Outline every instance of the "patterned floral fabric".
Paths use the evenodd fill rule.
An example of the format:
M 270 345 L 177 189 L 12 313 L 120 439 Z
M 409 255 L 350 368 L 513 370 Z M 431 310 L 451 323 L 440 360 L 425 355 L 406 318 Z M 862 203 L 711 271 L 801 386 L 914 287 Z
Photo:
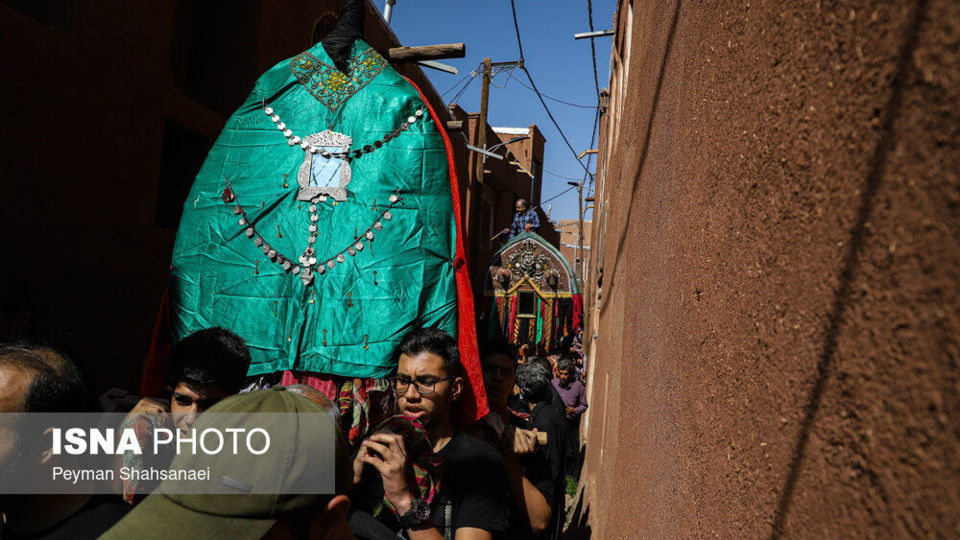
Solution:
M 419 422 L 401 415 L 395 415 L 380 423 L 371 433 L 378 433 L 387 432 L 397 434 L 403 438 L 406 451 L 412 462 L 416 482 L 420 491 L 420 498 L 430 504 L 439 491 L 442 474 L 442 460 L 433 451 L 425 430 Z
M 322 393 L 339 408 L 340 428 L 350 444 L 354 445 L 366 434 L 369 428 L 383 421 L 395 412 L 395 400 L 393 390 L 389 380 L 374 378 L 350 378 L 310 372 L 288 371 L 283 372 L 279 384 L 285 386 L 296 384 L 305 384 L 314 388 Z M 270 383 L 264 383 L 269 388 Z
M 334 66 L 321 61 L 307 51 L 293 58 L 290 63 L 291 69 L 298 80 L 314 97 L 332 111 L 336 111 L 340 106 L 377 76 L 389 63 L 372 48 L 367 49 L 353 56 L 349 64 L 348 75 L 340 71 Z
M 130 428 L 134 430 L 138 445 L 142 448 L 150 446 L 153 440 L 155 430 L 158 428 L 173 429 L 173 425 L 167 421 L 168 415 L 152 414 L 137 414 L 125 420 L 121 426 L 121 430 Z M 145 486 L 135 477 L 123 479 L 122 498 L 129 504 L 134 504 L 139 497 L 145 496 L 156 485 Z M 122 461 L 122 466 L 132 470 L 147 470 L 151 465 L 146 463 L 143 455 L 128 451 L 123 454 Z

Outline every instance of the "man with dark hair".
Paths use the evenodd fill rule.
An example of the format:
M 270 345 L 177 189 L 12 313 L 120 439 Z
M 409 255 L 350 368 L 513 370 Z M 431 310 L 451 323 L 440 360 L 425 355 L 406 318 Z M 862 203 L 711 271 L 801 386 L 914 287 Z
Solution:
M 554 408 L 562 414 L 565 410 L 565 405 L 559 393 L 551 385 L 547 400 L 548 405 Z M 549 360 L 545 357 L 539 356 L 535 356 L 528 359 L 528 362 L 533 363 L 537 363 L 541 365 L 552 375 L 552 367 Z
M 130 412 L 122 427 L 135 429 L 140 445 L 150 444 L 156 427 L 168 427 L 169 421 L 183 433 L 189 432 L 198 415 L 222 399 L 240 391 L 250 363 L 250 352 L 243 340 L 231 331 L 218 327 L 193 332 L 173 347 L 167 386 L 171 393 L 170 399 L 142 398 Z M 144 483 L 131 479 L 124 479 L 122 483 L 123 498 L 132 505 L 145 493 L 150 491 L 157 483 Z M 148 468 L 141 457 L 129 451 L 117 463 L 118 468 L 122 466 L 132 469 Z
M 491 412 L 471 427 L 476 434 L 498 448 L 503 455 L 512 504 L 508 524 L 508 538 L 523 538 L 549 537 L 549 529 L 552 522 L 556 493 L 546 448 L 538 446 L 537 430 L 529 420 L 529 410 L 516 410 L 508 406 L 515 384 L 515 371 L 517 367 L 516 348 L 504 340 L 498 339 L 481 345 L 480 351 L 484 385 Z
M 567 472 L 574 478 L 579 477 L 579 434 L 580 418 L 588 407 L 583 383 L 576 379 L 576 368 L 573 360 L 568 357 L 563 357 L 558 363 L 558 377 L 552 380 L 552 386 L 559 394 L 563 401 L 566 427 L 569 434 L 566 451 L 567 461 Z
M 516 367 L 516 384 L 519 388 L 522 401 L 525 403 L 530 416 L 530 422 L 540 431 L 548 434 L 548 443 L 545 450 L 550 467 L 550 476 L 553 482 L 553 498 L 550 502 L 553 509 L 553 515 L 548 533 L 552 536 L 557 534 L 562 525 L 559 520 L 564 513 L 565 469 L 566 430 L 563 424 L 563 415 L 548 404 L 551 388 L 551 375 L 549 370 L 540 363 L 529 362 Z
M 171 356 L 167 387 L 171 394 L 169 401 L 152 398 L 143 398 L 130 413 L 172 413 L 176 426 L 182 431 L 188 431 L 197 415 L 227 396 L 238 393 L 241 388 L 251 360 L 249 350 L 241 338 L 229 330 L 217 326 L 192 333 L 179 342 L 174 348 Z
M 456 340 L 444 331 L 422 327 L 407 334 L 398 346 L 398 364 L 394 384 L 400 413 L 422 424 L 436 453 L 444 461 L 439 493 L 430 505 L 418 497 L 419 491 L 410 477 L 411 464 L 400 434 L 377 433 L 364 440 L 354 463 L 356 478 L 360 477 L 365 464 L 372 465 L 380 475 L 385 498 L 393 508 L 397 519 L 390 525 L 396 530 L 403 529 L 410 540 L 425 538 L 487 539 L 506 531 L 507 491 L 502 458 L 494 448 L 456 429 L 451 422 L 450 408 L 460 398 L 465 383 Z
M 85 391 L 83 382 L 76 367 L 70 359 L 51 348 L 27 344 L 0 345 L 0 412 L 44 413 L 63 412 L 79 412 L 83 409 Z M 41 495 L 0 495 L 0 512 L 4 513 L 0 525 L 0 536 L 5 540 L 24 538 L 94 538 L 118 521 L 130 509 L 112 497 L 94 496 L 88 493 Z M 13 445 L 0 453 L 0 483 L 11 485 L 14 474 L 23 482 L 38 478 L 42 470 L 48 474 L 50 466 L 44 464 L 45 449 L 41 440 L 25 441 L 18 436 L 13 438 Z

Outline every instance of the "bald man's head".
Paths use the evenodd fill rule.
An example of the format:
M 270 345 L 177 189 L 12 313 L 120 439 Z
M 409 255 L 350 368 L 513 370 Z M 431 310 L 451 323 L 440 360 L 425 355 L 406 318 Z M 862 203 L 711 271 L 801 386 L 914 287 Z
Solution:
M 85 393 L 83 382 L 78 370 L 70 359 L 52 348 L 28 344 L 1 344 L 0 349 L 0 412 L 74 412 L 82 410 Z

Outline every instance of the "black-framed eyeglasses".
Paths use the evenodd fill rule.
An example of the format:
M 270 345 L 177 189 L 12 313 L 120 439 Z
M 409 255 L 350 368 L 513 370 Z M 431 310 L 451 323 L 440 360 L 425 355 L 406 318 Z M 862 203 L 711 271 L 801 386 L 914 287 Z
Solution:
M 395 390 L 399 393 L 406 393 L 412 383 L 419 394 L 424 395 L 432 394 L 435 390 L 435 386 L 438 382 L 451 379 L 451 377 L 437 378 L 414 379 L 404 376 L 395 376 L 392 379 Z

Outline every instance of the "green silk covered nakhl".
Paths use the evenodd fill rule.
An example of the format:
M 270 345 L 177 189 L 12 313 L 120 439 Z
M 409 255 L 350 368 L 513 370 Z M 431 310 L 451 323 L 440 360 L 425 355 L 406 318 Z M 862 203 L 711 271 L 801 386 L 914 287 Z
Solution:
M 172 259 L 171 305 L 174 342 L 197 330 L 219 325 L 235 332 L 248 342 L 252 358 L 250 376 L 294 369 L 352 377 L 385 377 L 395 366 L 394 352 L 402 336 L 414 326 L 434 326 L 457 336 L 457 291 L 454 268 L 456 229 L 445 144 L 418 91 L 369 46 L 358 40 L 355 44 L 348 76 L 338 71 L 320 43 L 295 58 L 281 62 L 262 75 L 244 104 L 230 117 L 199 172 L 186 201 Z M 335 131 L 339 146 L 347 135 L 350 153 L 369 145 L 369 150 L 342 163 L 334 159 L 317 161 L 281 130 L 264 108 L 269 107 L 300 140 L 327 130 Z M 331 197 L 315 202 L 299 200 L 305 159 L 311 160 L 306 181 L 328 186 L 342 183 L 344 165 L 350 172 L 343 202 Z M 305 285 L 302 270 L 294 274 L 307 247 L 311 223 L 316 225 L 314 278 Z M 310 171 L 333 170 L 312 179 Z M 396 132 L 412 116 L 416 121 Z

